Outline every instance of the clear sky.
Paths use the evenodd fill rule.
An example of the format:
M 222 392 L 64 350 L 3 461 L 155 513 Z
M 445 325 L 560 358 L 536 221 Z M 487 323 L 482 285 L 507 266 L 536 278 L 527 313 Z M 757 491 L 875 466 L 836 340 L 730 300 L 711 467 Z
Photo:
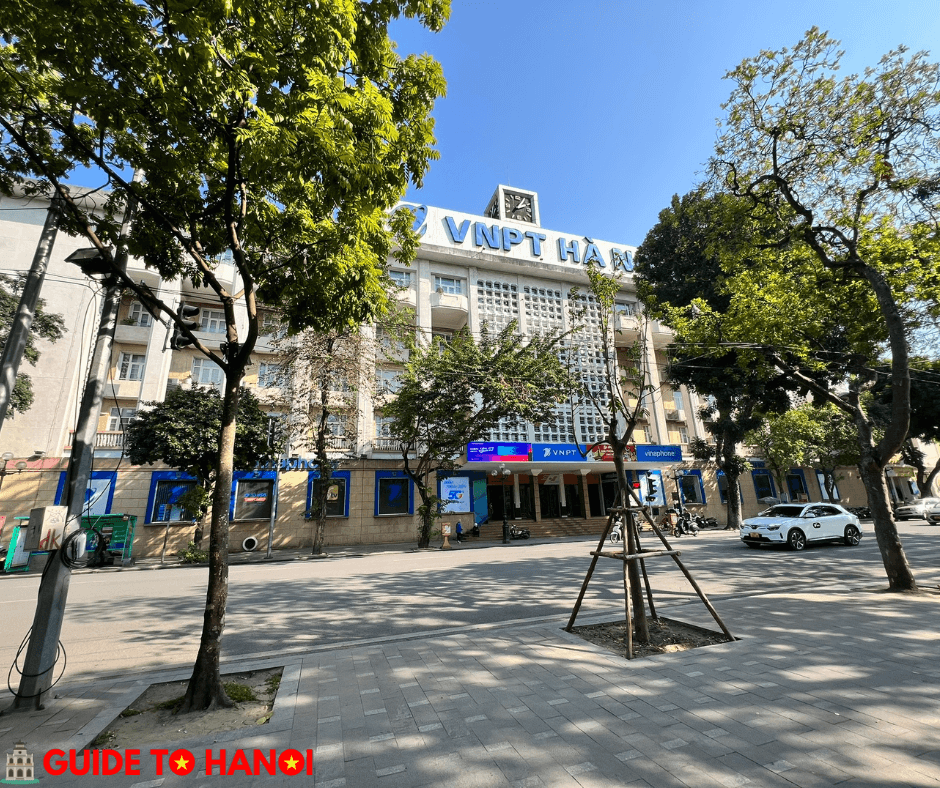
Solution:
M 940 60 L 940 2 L 936 0 L 792 0 L 783 4 L 757 0 L 579 0 L 452 0 L 451 20 L 440 34 L 429 34 L 412 22 L 397 23 L 392 32 L 401 53 L 426 51 L 442 63 L 449 91 L 434 110 L 440 160 L 433 163 L 422 190 L 411 190 L 407 199 L 460 211 L 481 214 L 499 182 L 537 191 L 543 227 L 638 246 L 674 193 L 683 194 L 697 183 L 715 142 L 717 120 L 732 87 L 722 76 L 746 57 L 795 44 L 814 24 L 843 43 L 843 73 L 858 72 L 898 46 L 931 51 L 933 60 Z

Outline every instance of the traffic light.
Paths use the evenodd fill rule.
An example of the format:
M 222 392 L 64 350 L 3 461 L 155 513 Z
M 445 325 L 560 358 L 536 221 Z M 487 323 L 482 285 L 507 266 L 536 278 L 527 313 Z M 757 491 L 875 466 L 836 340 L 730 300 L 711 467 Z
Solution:
M 658 496 L 658 479 L 651 473 L 646 475 L 647 489 L 647 501 L 652 502 L 656 500 Z
M 181 324 L 191 331 L 197 329 L 198 323 L 193 318 L 199 314 L 200 307 L 193 305 L 188 305 L 181 301 L 178 312 Z M 171 337 L 170 344 L 171 349 L 178 350 L 193 343 L 192 339 L 182 334 L 178 325 L 174 324 L 173 332 Z

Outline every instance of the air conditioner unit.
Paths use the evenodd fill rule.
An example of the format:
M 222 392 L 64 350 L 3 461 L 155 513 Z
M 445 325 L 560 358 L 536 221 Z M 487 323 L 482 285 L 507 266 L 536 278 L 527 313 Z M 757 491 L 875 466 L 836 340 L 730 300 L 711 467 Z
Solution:
M 667 410 L 665 414 L 666 420 L 671 421 L 684 421 L 684 414 L 682 411 L 674 410 Z

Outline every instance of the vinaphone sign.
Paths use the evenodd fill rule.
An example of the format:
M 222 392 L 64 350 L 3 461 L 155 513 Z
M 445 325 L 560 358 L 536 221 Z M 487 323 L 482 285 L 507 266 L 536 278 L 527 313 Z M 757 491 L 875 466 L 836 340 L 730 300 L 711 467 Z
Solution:
M 497 222 L 477 216 L 457 213 L 423 205 L 402 202 L 398 208 L 410 208 L 415 215 L 414 229 L 422 238 L 422 243 L 476 252 L 490 253 L 525 261 L 536 261 L 575 266 L 586 265 L 593 262 L 599 267 L 614 272 L 632 273 L 634 248 L 597 240 L 584 236 L 580 238 L 547 230 L 525 222 Z

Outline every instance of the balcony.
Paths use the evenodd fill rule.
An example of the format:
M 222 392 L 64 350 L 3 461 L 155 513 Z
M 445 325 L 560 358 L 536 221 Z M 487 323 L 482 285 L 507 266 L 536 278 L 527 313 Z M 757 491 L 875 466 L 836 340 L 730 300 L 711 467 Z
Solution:
M 116 326 L 115 337 L 115 342 L 124 344 L 145 345 L 149 342 L 152 328 L 149 326 L 145 326 L 125 324 L 120 324 Z
M 642 333 L 642 328 L 640 318 L 636 315 L 624 313 L 617 313 L 615 317 L 615 332 L 614 343 L 616 347 L 629 346 L 636 342 Z
M 373 452 L 401 454 L 401 443 L 399 439 L 391 437 L 378 437 L 373 439 L 372 448 Z
M 464 295 L 441 292 L 432 292 L 430 297 L 432 320 L 432 325 L 436 328 L 444 328 L 456 330 L 465 326 L 468 320 L 469 306 L 468 298 Z
M 653 345 L 657 348 L 664 347 L 670 344 L 674 341 L 675 335 L 672 329 L 666 326 L 659 321 L 652 321 L 652 333 Z
M 124 431 L 100 431 L 96 433 L 95 444 L 95 449 L 121 449 L 124 445 Z

